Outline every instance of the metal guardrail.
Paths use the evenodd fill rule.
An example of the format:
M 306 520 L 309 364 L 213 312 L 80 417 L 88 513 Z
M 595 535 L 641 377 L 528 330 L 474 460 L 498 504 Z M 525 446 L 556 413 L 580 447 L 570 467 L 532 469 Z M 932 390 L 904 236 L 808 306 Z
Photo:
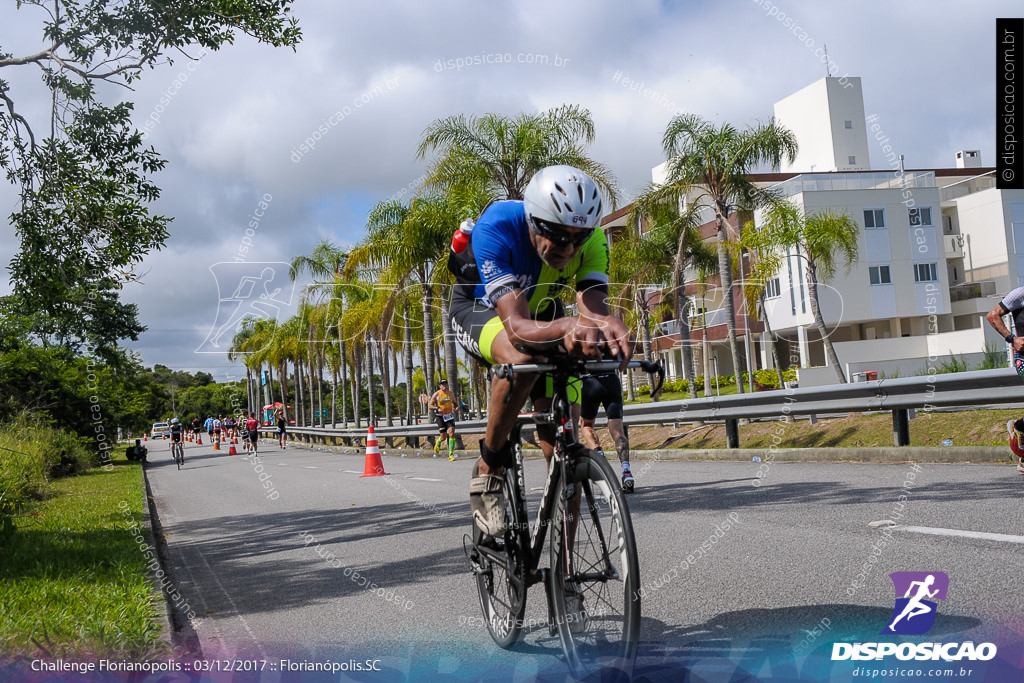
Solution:
M 697 399 L 628 405 L 624 407 L 624 424 L 631 426 L 716 421 L 726 421 L 728 448 L 739 448 L 738 420 L 745 418 L 775 418 L 791 415 L 814 415 L 834 413 L 892 411 L 893 416 L 894 446 L 909 446 L 909 411 L 942 407 L 1024 403 L 1024 384 L 1012 368 L 997 369 L 813 387 L 788 389 Z M 300 427 L 288 429 L 290 433 L 303 436 L 305 440 L 322 443 L 336 439 L 350 445 L 365 438 L 363 430 Z M 395 437 L 410 440 L 437 435 L 437 428 L 432 424 L 374 428 L 378 438 L 390 443 Z M 457 422 L 457 432 L 464 434 L 479 434 L 485 431 L 486 419 Z

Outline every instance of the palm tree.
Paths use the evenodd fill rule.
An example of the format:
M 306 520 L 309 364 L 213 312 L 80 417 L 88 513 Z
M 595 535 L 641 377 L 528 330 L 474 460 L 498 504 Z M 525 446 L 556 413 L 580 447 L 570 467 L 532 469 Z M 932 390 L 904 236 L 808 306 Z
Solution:
M 673 305 L 673 313 L 678 325 L 684 366 L 684 376 L 689 385 L 691 396 L 696 399 L 696 386 L 686 302 L 686 269 L 692 266 L 714 271 L 714 257 L 699 234 L 699 208 L 694 204 L 679 211 L 680 197 L 670 188 L 667 192 L 655 187 L 650 187 L 635 201 L 627 222 L 628 230 L 620 250 L 623 261 L 619 266 L 630 282 L 645 282 L 669 287 Z
M 231 363 L 241 358 L 246 370 L 247 404 L 247 412 L 254 412 L 258 400 L 254 400 L 253 393 L 252 376 L 254 367 L 258 369 L 259 365 L 255 363 L 250 354 L 250 342 L 254 335 L 253 326 L 243 323 L 239 330 L 233 337 L 231 346 L 228 351 L 228 359 Z
M 770 230 L 756 226 L 751 220 L 744 227 L 740 245 L 751 258 L 751 267 L 749 275 L 743 282 L 744 299 L 747 307 L 747 315 L 761 320 L 770 337 L 774 336 L 771 327 L 766 304 L 768 289 L 768 283 L 778 275 L 785 260 L 783 253 Z M 780 388 L 784 387 L 784 382 L 776 344 L 772 342 L 770 346 L 778 382 Z
M 491 113 L 478 117 L 458 115 L 436 120 L 425 129 L 417 153 L 417 158 L 424 158 L 428 152 L 435 151 L 440 154 L 428 170 L 427 185 L 453 191 L 469 188 L 472 195 L 482 187 L 490 198 L 507 199 L 521 199 L 524 189 L 534 174 L 546 166 L 564 164 L 576 167 L 589 174 L 602 188 L 614 204 L 618 194 L 615 180 L 608 168 L 585 155 L 585 146 L 593 142 L 595 134 L 594 124 L 589 111 L 573 105 L 565 105 L 541 113 L 522 113 L 515 116 Z
M 717 232 L 719 271 L 724 297 L 729 343 L 738 389 L 742 393 L 740 353 L 736 336 L 731 262 L 726 242 L 739 239 L 729 222 L 730 216 L 738 209 L 753 209 L 769 205 L 779 200 L 776 192 L 756 186 L 749 174 L 762 165 L 776 169 L 783 159 L 793 162 L 797 153 L 797 144 L 794 134 L 772 121 L 740 132 L 727 122 L 716 127 L 695 114 L 684 114 L 672 118 L 663 136 L 663 147 L 668 163 L 668 179 L 662 191 L 663 196 L 683 193 L 695 204 L 713 212 Z
M 808 215 L 801 208 L 790 202 L 785 202 L 771 208 L 766 215 L 764 228 L 772 241 L 780 248 L 797 247 L 797 254 L 804 259 L 810 307 L 829 362 L 834 368 L 840 383 L 848 382 L 826 328 L 819 306 L 818 284 L 829 282 L 841 266 L 848 274 L 858 255 L 859 224 L 844 212 L 840 214 L 827 210 Z

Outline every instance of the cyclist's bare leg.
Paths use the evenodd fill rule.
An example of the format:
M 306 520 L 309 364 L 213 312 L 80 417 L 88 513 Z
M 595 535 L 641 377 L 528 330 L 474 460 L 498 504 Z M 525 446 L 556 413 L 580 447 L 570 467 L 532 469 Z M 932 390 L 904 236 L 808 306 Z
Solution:
M 616 451 L 620 462 L 629 461 L 629 441 L 626 435 L 622 419 L 612 419 L 608 421 L 608 429 L 615 445 Z
M 508 441 L 509 435 L 518 418 L 519 411 L 525 403 L 537 378 L 537 375 L 517 375 L 514 379 L 514 384 L 505 379 L 492 378 L 488 420 L 484 439 L 484 443 L 491 451 L 500 451 Z M 492 343 L 491 352 L 497 364 L 509 363 L 520 364 L 534 362 L 536 359 L 515 349 L 509 340 L 506 330 L 501 330 Z M 481 476 L 489 474 L 502 475 L 503 467 L 491 468 L 481 459 L 478 465 L 478 472 Z
M 595 420 L 582 419 L 581 434 L 582 441 L 586 447 L 592 450 L 597 450 L 601 449 L 601 445 L 600 440 L 594 428 Z

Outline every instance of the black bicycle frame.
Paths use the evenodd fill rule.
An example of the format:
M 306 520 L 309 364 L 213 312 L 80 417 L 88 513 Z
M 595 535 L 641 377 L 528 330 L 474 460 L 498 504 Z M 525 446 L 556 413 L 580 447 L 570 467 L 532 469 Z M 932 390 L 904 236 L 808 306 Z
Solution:
M 554 384 L 556 394 L 549 413 L 533 413 L 520 416 L 510 436 L 511 443 L 520 443 L 521 428 L 530 421 L 538 425 L 551 424 L 556 427 L 555 452 L 549 466 L 536 523 L 531 533 L 525 495 L 524 465 L 521 447 L 514 449 L 514 457 L 512 485 L 517 516 L 520 521 L 515 531 L 519 547 L 527 550 L 527 555 L 524 559 L 524 572 L 526 587 L 542 581 L 545 577 L 538 570 L 548 526 L 557 502 L 556 497 L 560 490 L 559 484 L 566 475 L 567 465 L 574 464 L 576 444 L 567 389 L 569 374 L 555 373 Z

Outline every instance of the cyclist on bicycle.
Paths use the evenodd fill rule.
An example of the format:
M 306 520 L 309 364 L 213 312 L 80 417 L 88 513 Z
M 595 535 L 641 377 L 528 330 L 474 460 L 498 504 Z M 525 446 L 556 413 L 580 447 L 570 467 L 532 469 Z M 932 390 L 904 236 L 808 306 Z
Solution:
M 599 361 L 603 355 L 620 358 L 624 368 L 633 354 L 626 326 L 608 310 L 608 245 L 600 224 L 604 207 L 597 183 L 584 172 L 569 166 L 550 166 L 533 175 L 521 200 L 495 201 L 484 211 L 472 231 L 468 248 L 452 254 L 449 265 L 456 278 L 450 309 L 454 333 L 467 351 L 487 364 L 526 363 L 537 361 L 520 348 L 539 351 L 563 349 L 573 355 Z M 528 396 L 533 395 L 535 408 L 545 411 L 551 404 L 544 382 L 533 392 L 537 375 L 517 375 L 513 381 L 493 378 L 485 437 L 481 442 L 481 459 L 475 464 L 470 485 L 470 499 L 474 522 L 483 533 L 494 536 L 504 532 L 503 468 L 513 461 L 508 437 Z M 574 279 L 579 317 L 565 316 L 558 289 Z M 554 451 L 554 427 L 538 425 L 537 435 L 548 463 Z
M 182 442 L 184 431 L 184 425 L 181 424 L 178 418 L 173 418 L 171 422 L 170 431 L 172 457 L 175 453 L 175 449 L 180 445 L 183 447 Z
M 600 406 L 604 405 L 608 422 L 607 427 L 612 437 L 621 466 L 623 492 L 630 493 L 634 490 L 635 481 L 630 469 L 629 458 L 629 442 L 623 423 L 623 400 L 621 383 L 617 374 L 613 372 L 585 376 L 582 381 L 582 389 L 581 436 L 584 443 L 588 448 L 604 453 L 594 427 L 595 420 Z

